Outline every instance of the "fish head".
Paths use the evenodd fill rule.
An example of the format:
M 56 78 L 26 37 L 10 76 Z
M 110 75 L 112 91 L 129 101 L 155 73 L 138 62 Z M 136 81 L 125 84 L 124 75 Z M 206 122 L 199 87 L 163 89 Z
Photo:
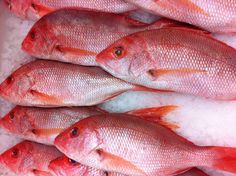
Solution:
M 73 159 L 79 162 L 84 159 L 87 155 L 94 151 L 101 143 L 101 139 L 96 129 L 96 125 L 93 120 L 91 120 L 88 118 L 84 119 L 83 119 L 64 131 L 56 137 L 54 144 L 61 152 L 65 154 L 72 159 Z
M 37 9 L 35 5 L 35 0 L 4 0 L 6 5 L 7 5 L 10 10 L 18 16 L 22 18 L 27 19 L 35 20 L 39 18 L 39 14 L 37 13 Z
M 65 156 L 62 156 L 50 162 L 49 167 L 50 170 L 58 176 L 76 175 L 85 175 L 85 174 L 87 171 L 87 167 L 82 165 L 74 160 L 71 159 Z
M 34 25 L 28 33 L 24 40 L 23 40 L 21 48 L 26 52 L 31 55 L 35 57 L 41 58 L 48 59 L 51 57 L 53 51 L 55 50 L 57 41 L 54 32 L 53 26 L 51 26 L 50 21 L 46 19 L 42 18 Z
M 31 78 L 33 77 L 28 74 L 27 68 L 25 69 L 19 69 L 16 71 L 2 82 L 0 85 L 0 96 L 1 96 L 6 99 L 10 100 L 14 100 L 15 104 L 16 103 L 23 101 L 30 89 L 33 85 L 34 80 Z
M 134 34 L 129 36 L 128 36 L 121 39 L 114 43 L 97 55 L 96 60 L 99 65 L 104 69 L 113 75 L 120 77 L 125 77 L 127 76 L 141 74 L 144 70 L 150 64 L 147 60 L 146 58 L 149 58 L 149 54 L 146 50 L 146 44 L 144 40 L 139 36 Z
M 13 172 L 17 174 L 27 173 L 31 170 L 34 163 L 34 161 L 33 157 L 31 153 L 32 149 L 32 145 L 28 141 L 24 141 L 24 142 L 18 144 L 10 149 L 6 151 L 2 154 L 0 156 L 2 165 Z
M 31 117 L 27 114 L 26 109 L 18 106 L 13 109 L 1 119 L 0 120 L 0 127 L 1 127 L 12 133 L 17 134 L 23 135 L 26 132 L 32 131 L 34 129 L 32 123 L 34 122 L 29 118 Z

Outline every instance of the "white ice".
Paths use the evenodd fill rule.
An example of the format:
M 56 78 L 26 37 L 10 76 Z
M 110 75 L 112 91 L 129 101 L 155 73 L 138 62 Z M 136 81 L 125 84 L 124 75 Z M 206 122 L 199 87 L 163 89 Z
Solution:
M 213 101 L 202 98 L 200 98 L 172 93 L 158 93 L 128 92 L 100 106 L 113 112 L 122 112 L 138 108 L 171 105 L 175 105 L 179 107 L 174 111 L 168 114 L 165 119 L 170 122 L 174 122 L 181 127 L 177 129 L 177 133 L 185 137 L 198 145 L 212 145 L 236 147 L 236 130 L 235 126 L 236 122 L 236 102 Z M 27 32 L 33 24 L 33 22 L 23 21 L 11 14 L 5 7 L 1 0 L 0 5 L 0 83 L 14 70 L 32 59 L 20 50 L 21 43 Z M 12 146 L 21 140 L 0 130 L 0 153 Z M 236 48 L 236 36 L 215 35 L 215 37 Z M 14 105 L 1 99 L 0 100 L 0 116 L 2 116 L 8 112 Z M 203 169 L 213 176 L 231 176 L 236 175 L 210 170 Z M 0 176 L 7 175 L 12 175 L 0 167 Z

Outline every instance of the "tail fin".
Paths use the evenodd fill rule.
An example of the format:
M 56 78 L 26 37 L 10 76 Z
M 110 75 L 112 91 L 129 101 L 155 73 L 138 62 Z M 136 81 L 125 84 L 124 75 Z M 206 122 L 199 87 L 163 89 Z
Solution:
M 216 157 L 212 167 L 216 169 L 217 169 L 229 172 L 236 173 L 236 148 L 218 147 L 213 147 L 212 150 L 216 153 Z

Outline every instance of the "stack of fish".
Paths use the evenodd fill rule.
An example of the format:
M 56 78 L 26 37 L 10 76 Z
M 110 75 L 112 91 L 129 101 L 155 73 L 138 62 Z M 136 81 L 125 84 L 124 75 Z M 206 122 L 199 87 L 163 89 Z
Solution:
M 100 0 L 93 1 L 79 0 L 5 0 L 10 10 L 20 17 L 29 20 L 37 20 L 22 43 L 22 50 L 38 59 L 21 67 L 9 76 L 0 86 L 0 96 L 17 105 L 5 117 L 0 120 L 0 126 L 10 133 L 18 136 L 25 140 L 3 153 L 0 157 L 0 162 L 10 171 L 18 175 L 65 176 L 112 176 L 167 176 L 179 174 L 183 176 L 207 175 L 194 167 L 206 167 L 236 173 L 236 149 L 232 148 L 212 146 L 198 146 L 178 135 L 173 132 L 178 126 L 167 122 L 161 117 L 179 107 L 173 105 L 134 110 L 123 113 L 110 113 L 95 106 L 108 101 L 122 93 L 128 91 L 167 92 L 174 92 L 209 98 L 209 99 L 230 101 L 236 98 L 236 50 L 225 44 L 211 37 L 211 33 L 219 33 L 236 34 L 236 0 L 160 0 Z

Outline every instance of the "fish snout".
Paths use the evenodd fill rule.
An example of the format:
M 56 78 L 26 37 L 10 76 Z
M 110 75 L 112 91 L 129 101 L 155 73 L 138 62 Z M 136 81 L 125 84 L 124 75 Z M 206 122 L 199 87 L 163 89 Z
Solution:
M 4 2 L 9 9 L 12 10 L 12 1 L 10 0 L 4 0 Z

